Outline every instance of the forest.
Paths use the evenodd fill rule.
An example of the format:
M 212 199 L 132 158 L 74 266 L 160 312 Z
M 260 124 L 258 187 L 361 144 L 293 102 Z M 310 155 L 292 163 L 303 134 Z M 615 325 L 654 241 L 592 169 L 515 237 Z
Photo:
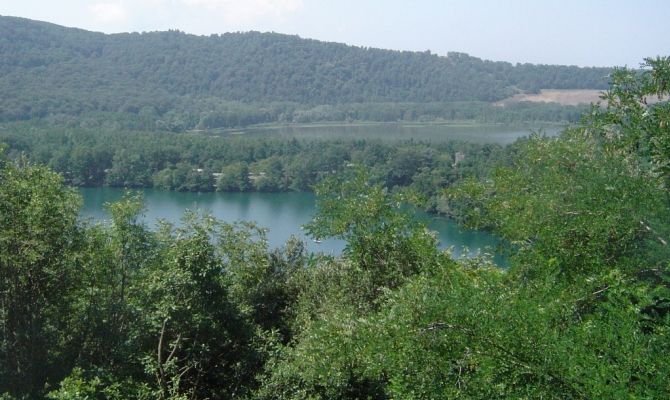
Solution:
M 87 129 L 71 129 L 31 123 L 12 124 L 4 131 L 0 129 L 0 141 L 6 144 L 5 152 L 11 158 L 27 157 L 33 162 L 45 165 L 62 175 L 66 184 L 83 187 L 158 188 L 167 190 L 197 192 L 249 192 L 312 191 L 315 185 L 326 176 L 340 173 L 355 166 L 369 168 L 373 181 L 393 190 L 409 189 L 423 198 L 423 207 L 437 212 L 439 203 L 443 203 L 442 189 L 466 177 L 483 177 L 496 165 L 509 160 L 513 147 L 505 148 L 499 145 L 458 142 L 431 143 L 411 140 L 391 141 L 356 139 L 295 139 L 213 135 L 120 131 L 103 132 Z
M 410 142 L 391 148 L 383 143 L 353 142 L 332 143 L 326 150 L 352 166 L 331 165 L 315 143 L 243 140 L 223 141 L 207 136 L 133 132 L 97 136 L 83 128 L 49 131 L 31 123 L 7 125 L 0 165 L 0 399 L 450 399 L 514 399 L 667 398 L 670 394 L 670 247 L 670 101 L 670 57 L 647 59 L 641 70 L 613 69 L 602 107 L 592 107 L 577 123 L 556 137 L 533 136 L 506 149 L 459 144 L 436 147 Z M 304 152 L 316 170 L 328 172 L 314 179 L 318 213 L 306 229 L 314 237 L 339 237 L 347 242 L 341 257 L 307 254 L 302 243 L 292 239 L 279 249 L 268 248 L 263 229 L 251 223 L 226 224 L 207 215 L 185 214 L 181 226 L 165 223 L 153 231 L 141 222 L 142 199 L 131 192 L 121 202 L 110 204 L 111 224 L 86 223 L 78 218 L 81 199 L 67 183 L 139 178 L 168 187 L 180 169 L 187 173 L 227 163 L 225 177 L 245 176 L 245 169 L 260 176 L 264 163 L 278 163 L 287 172 L 297 151 Z M 418 174 L 443 178 L 454 172 L 454 150 L 470 155 L 489 153 L 454 181 L 428 184 L 438 188 L 445 207 L 471 227 L 491 230 L 509 243 L 510 266 L 503 270 L 485 258 L 456 260 L 436 246 L 435 237 L 403 207 L 414 195 L 397 187 L 418 185 Z M 151 43 L 212 41 L 222 46 L 240 41 L 303 43 L 306 54 L 323 44 L 255 33 L 198 39 L 178 32 L 109 36 L 28 23 L 34 31 L 52 31 L 75 43 L 52 53 L 33 52 L 2 35 L 2 46 L 27 56 L 14 66 L 3 57 L 3 69 L 36 68 L 59 74 L 58 57 L 71 51 L 92 62 L 103 62 L 121 52 L 133 53 L 130 39 L 138 37 Z M 461 55 L 444 59 L 428 54 L 400 54 L 332 45 L 364 57 L 460 65 L 459 60 L 503 72 L 524 68 L 484 62 Z M 2 30 L 28 29 L 22 20 L 3 21 Z M 188 76 L 174 82 L 175 92 L 192 90 Z M 106 161 L 105 170 L 87 171 L 89 158 Z M 234 180 L 207 184 L 230 185 L 236 190 L 246 189 Z M 415 99 L 432 100 L 430 92 L 417 91 Z M 418 161 L 412 166 L 390 166 L 392 162 Z M 268 87 L 267 100 L 284 89 Z M 35 35 L 38 46 L 49 46 L 43 35 Z M 119 142 L 127 142 L 134 150 L 119 151 Z M 40 90 L 50 90 L 48 72 Z M 26 139 L 29 133 L 39 136 L 39 144 Z M 387 95 L 391 98 L 404 89 L 398 86 Z M 214 92 L 223 81 L 201 92 Z M 137 167 L 138 160 L 156 164 Z M 294 174 L 285 184 L 297 185 Z M 316 87 L 313 100 L 324 95 Z
M 177 31 L 130 33 L 108 35 L 19 18 L 0 16 L 0 122 L 46 118 L 63 123 L 86 121 L 99 124 L 122 124 L 137 130 L 169 130 L 178 132 L 190 129 L 228 128 L 261 123 L 367 120 L 372 121 L 416 121 L 441 119 L 454 120 L 473 119 L 491 122 L 514 122 L 537 119 L 574 120 L 582 110 L 551 104 L 518 105 L 509 110 L 491 105 L 518 92 L 535 92 L 541 89 L 605 89 L 610 68 L 581 68 L 574 66 L 515 64 L 484 60 L 461 53 L 440 56 L 426 52 L 405 52 L 350 46 L 273 33 L 252 32 L 205 36 L 196 36 Z

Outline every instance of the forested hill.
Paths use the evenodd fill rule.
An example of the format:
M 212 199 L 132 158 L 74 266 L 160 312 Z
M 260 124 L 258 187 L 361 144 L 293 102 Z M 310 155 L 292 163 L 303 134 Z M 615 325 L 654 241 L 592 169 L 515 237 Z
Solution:
M 85 111 L 137 112 L 148 105 L 160 113 L 171 107 L 176 100 L 239 101 L 249 103 L 292 102 L 311 105 L 374 102 L 403 102 L 496 101 L 519 91 L 533 91 L 543 88 L 606 88 L 608 69 L 522 64 L 486 61 L 460 53 L 450 53 L 445 57 L 425 52 L 396 51 L 366 48 L 306 39 L 282 34 L 250 32 L 205 36 L 197 36 L 175 31 L 142 33 L 102 34 L 14 17 L 0 17 L 0 120 L 25 119 L 57 113 L 74 114 Z

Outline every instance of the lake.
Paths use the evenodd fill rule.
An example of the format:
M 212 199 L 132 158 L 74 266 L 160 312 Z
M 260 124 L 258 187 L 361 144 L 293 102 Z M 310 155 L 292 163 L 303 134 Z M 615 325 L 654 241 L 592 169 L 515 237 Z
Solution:
M 186 209 L 197 210 L 211 214 L 217 218 L 226 222 L 247 221 L 254 221 L 260 226 L 268 229 L 267 238 L 271 248 L 282 246 L 292 234 L 305 241 L 309 251 L 338 255 L 344 247 L 344 241 L 333 239 L 323 239 L 321 243 L 316 243 L 301 230 L 301 226 L 311 220 L 315 211 L 315 196 L 311 193 L 219 193 L 192 193 L 172 192 L 155 189 L 142 189 L 146 207 L 144 222 L 152 229 L 158 219 L 164 219 L 177 224 Z M 435 217 L 417 209 L 416 218 L 425 222 L 431 230 L 435 231 L 441 248 L 453 247 L 454 257 L 471 256 L 484 249 L 489 252 L 501 242 L 497 238 L 485 232 L 464 229 L 448 218 Z M 83 199 L 82 218 L 100 221 L 110 219 L 109 215 L 104 208 L 105 203 L 117 201 L 123 196 L 123 189 L 113 188 L 80 188 Z M 494 259 L 499 266 L 505 262 L 499 254 Z
M 366 123 L 336 124 L 306 124 L 255 126 L 241 129 L 216 131 L 210 132 L 233 136 L 248 136 L 307 139 L 326 139 L 353 140 L 358 139 L 400 141 L 413 139 L 418 141 L 431 142 L 443 142 L 455 140 L 477 143 L 495 143 L 503 145 L 512 143 L 517 139 L 539 131 L 546 135 L 552 136 L 560 132 L 565 126 L 558 124 L 508 125 L 472 123 L 428 123 L 424 124 L 416 123 Z

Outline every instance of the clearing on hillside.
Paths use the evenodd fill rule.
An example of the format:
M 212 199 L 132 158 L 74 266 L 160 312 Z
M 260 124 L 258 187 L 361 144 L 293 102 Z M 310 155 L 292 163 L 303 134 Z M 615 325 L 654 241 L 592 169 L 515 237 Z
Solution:
M 551 102 L 558 103 L 562 105 L 573 105 L 594 103 L 600 101 L 601 90 L 585 89 L 543 89 L 537 94 L 526 94 L 520 93 L 495 103 L 495 105 L 503 106 L 507 104 L 526 101 L 529 102 Z

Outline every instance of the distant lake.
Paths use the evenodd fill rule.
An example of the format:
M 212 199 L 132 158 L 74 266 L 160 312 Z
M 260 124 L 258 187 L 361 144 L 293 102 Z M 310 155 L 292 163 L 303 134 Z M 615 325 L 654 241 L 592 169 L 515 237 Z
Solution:
M 555 135 L 563 129 L 563 125 L 553 124 L 510 125 L 466 123 L 461 124 L 449 123 L 429 123 L 425 124 L 413 123 L 353 123 L 351 124 L 326 124 L 282 125 L 257 126 L 235 130 L 223 130 L 213 132 L 228 135 L 235 135 L 307 139 L 340 139 L 344 140 L 359 139 L 370 139 L 395 141 L 402 140 L 413 140 L 429 142 L 444 142 L 454 140 L 478 143 L 495 143 L 503 145 L 510 144 L 519 138 L 528 136 L 535 131 L 551 136 Z
M 280 247 L 293 235 L 305 241 L 309 251 L 339 255 L 344 247 L 344 241 L 333 239 L 325 239 L 320 243 L 316 243 L 304 234 L 300 227 L 311 220 L 315 211 L 315 196 L 310 193 L 190 193 L 172 192 L 155 189 L 144 189 L 139 191 L 144 195 L 146 210 L 144 221 L 150 228 L 154 228 L 158 219 L 163 219 L 177 224 L 186 209 L 197 210 L 211 214 L 217 218 L 226 222 L 247 221 L 254 221 L 260 226 L 268 229 L 267 238 L 271 248 Z M 499 239 L 485 232 L 464 229 L 448 218 L 437 218 L 421 211 L 416 211 L 416 218 L 425 222 L 431 230 L 435 231 L 441 248 L 453 247 L 453 256 L 473 255 L 482 249 L 489 251 L 499 244 Z M 123 190 L 116 188 L 80 188 L 84 203 L 81 213 L 82 218 L 91 218 L 95 220 L 107 220 L 111 217 L 104 208 L 104 203 L 118 201 L 123 196 Z M 499 255 L 493 259 L 501 266 L 504 262 Z M 469 249 L 466 253 L 463 248 Z

